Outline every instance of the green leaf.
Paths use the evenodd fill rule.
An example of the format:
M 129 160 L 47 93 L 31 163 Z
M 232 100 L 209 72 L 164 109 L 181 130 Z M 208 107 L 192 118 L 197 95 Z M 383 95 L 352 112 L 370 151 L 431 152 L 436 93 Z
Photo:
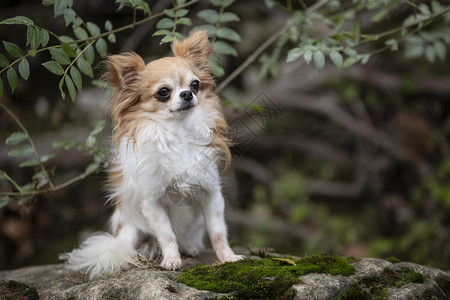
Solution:
M 76 51 L 68 44 L 66 43 L 62 43 L 61 46 L 61 48 L 65 53 L 68 57 L 76 57 L 77 55 Z
M 70 70 L 70 76 L 71 76 L 74 83 L 77 89 L 80 91 L 82 90 L 82 78 L 80 73 L 76 67 L 74 66 L 72 66 Z
M 87 24 L 86 24 L 88 29 L 91 34 L 91 35 L 95 36 L 100 35 L 101 31 L 101 30 L 96 24 L 91 22 L 87 22 Z
M 240 21 L 240 18 L 235 14 L 231 12 L 224 12 L 221 17 L 220 21 L 222 22 L 220 23 L 236 22 Z
M 396 39 L 392 38 L 390 39 L 386 41 L 385 40 L 385 45 L 390 46 L 390 50 L 393 51 L 398 51 L 398 41 Z
M 33 20 L 23 16 L 17 16 L 15 17 L 6 19 L 0 22 L 0 25 L 12 25 L 16 24 L 21 25 L 32 25 L 34 24 Z
M 55 148 L 63 147 L 67 150 L 71 148 L 76 145 L 75 141 L 74 141 L 70 139 L 66 140 L 62 140 L 53 142 L 52 146 Z
M 441 42 L 440 41 L 436 41 L 433 46 L 434 46 L 435 51 L 438 57 L 443 61 L 445 61 L 446 55 L 446 49 L 445 45 Z
M 58 62 L 54 61 L 48 61 L 43 64 L 46 69 L 53 73 L 57 75 L 62 75 L 64 74 L 64 70 Z
M 370 54 L 364 54 L 366 55 L 361 55 L 361 62 L 363 65 L 367 63 L 369 60 L 371 56 Z
M 88 38 L 89 37 L 86 31 L 87 30 L 85 30 L 81 27 L 77 27 L 74 29 L 74 33 L 77 38 L 81 40 L 84 40 Z
M 188 26 L 191 26 L 192 24 L 191 20 L 188 18 L 184 17 L 179 19 L 176 21 L 176 24 Z
M 161 39 L 160 44 L 173 42 L 175 38 L 174 35 L 170 34 L 171 35 L 168 35 Z
M 75 50 L 75 49 L 79 48 L 76 46 L 78 45 L 72 42 L 76 41 L 72 38 L 73 37 L 63 35 L 59 36 L 59 40 L 60 38 L 61 42 L 68 44 L 71 48 Z M 71 44 L 68 43 L 73 43 Z
M 26 140 L 27 139 L 27 135 L 24 132 L 20 131 L 16 131 L 18 132 L 14 132 L 6 139 L 5 144 L 10 145 L 16 145 Z
M 69 75 L 66 75 L 65 81 L 67 89 L 68 89 L 70 97 L 71 97 L 72 101 L 75 101 L 76 91 L 74 84 L 72 80 Z
M 66 9 L 65 8 L 64 14 L 64 18 L 66 26 L 67 26 L 72 23 L 76 16 L 76 14 L 74 10 L 70 8 Z
M 22 78 L 26 80 L 28 79 L 30 73 L 29 62 L 25 58 L 21 60 L 18 67 L 19 72 Z
M 4 41 L 3 42 L 4 46 L 7 52 L 12 56 L 16 58 L 21 58 L 23 55 L 22 50 L 15 44 L 10 42 Z
M 215 77 L 221 77 L 225 74 L 225 70 L 220 66 L 220 58 L 216 56 L 212 56 L 211 60 L 210 61 L 210 66 L 211 70 Z
M 174 24 L 173 20 L 168 18 L 163 18 L 157 23 L 156 28 L 159 29 L 164 29 L 173 28 Z
M 305 52 L 305 50 L 301 48 L 297 47 L 288 51 L 287 62 L 291 62 L 296 60 L 300 58 Z
M 54 4 L 54 16 L 57 17 L 63 15 L 66 8 L 66 4 L 65 0 L 56 0 Z
M 322 70 L 325 64 L 325 57 L 323 53 L 324 52 L 319 51 L 315 51 L 313 57 L 315 65 L 319 72 Z
M 29 31 L 27 28 L 27 44 L 29 41 L 29 45 L 30 43 L 32 49 L 37 49 L 41 43 L 41 30 L 40 30 L 37 28 L 31 28 Z M 29 35 L 29 39 L 28 41 L 28 37 Z
M 357 59 L 358 55 L 357 51 L 355 49 L 351 48 L 346 48 L 345 50 L 344 48 L 344 53 L 349 56 L 355 59 Z
M 436 59 L 436 55 L 435 48 L 431 45 L 427 45 L 425 49 L 425 56 L 426 60 L 430 63 L 434 63 L 435 59 Z
M 235 2 L 235 0 L 223 0 L 222 4 L 225 8 L 229 6 Z
M 93 47 L 92 46 L 88 46 L 84 52 L 83 54 L 86 60 L 92 65 L 94 61 L 95 57 L 95 52 Z
M 77 65 L 78 67 L 81 71 L 82 72 L 88 76 L 92 78 L 93 76 L 93 72 L 91 66 L 91 64 L 86 60 L 80 57 L 77 61 Z
M 18 77 L 16 71 L 11 67 L 10 67 L 7 72 L 7 77 L 9 84 L 11 88 L 11 93 L 13 93 L 17 85 L 18 79 Z
M 306 50 L 303 56 L 304 59 L 307 64 L 309 65 L 311 61 L 313 56 L 313 52 L 310 50 Z
M 30 159 L 25 161 L 24 161 L 19 164 L 19 167 L 28 167 L 35 166 L 39 165 L 39 161 L 35 159 Z
M 226 42 L 222 41 L 216 41 L 213 46 L 215 52 L 219 54 L 227 55 L 238 56 L 237 52 L 236 51 L 231 45 Z
M 113 26 L 111 22 L 112 21 L 107 20 L 104 25 L 104 27 L 107 31 L 111 31 L 113 30 Z
M 176 11 L 177 17 L 182 17 L 186 16 L 189 12 L 189 10 L 187 9 L 180 9 Z
M 175 18 L 175 11 L 172 9 L 164 9 L 164 11 L 163 11 L 165 15 L 171 18 Z
M 59 82 L 59 88 L 61 95 L 62 98 L 65 99 L 65 93 L 63 88 L 65 80 L 65 76 L 63 76 Z
M 228 28 L 222 27 L 224 28 L 219 28 L 217 32 L 217 36 L 223 39 L 226 39 L 235 42 L 241 42 L 241 38 L 240 36 L 235 30 Z
M 3 92 L 3 82 L 0 77 L 0 96 L 2 96 Z
M 40 158 L 40 162 L 43 163 L 47 162 L 48 161 L 56 155 L 54 154 L 45 154 L 47 155 L 42 155 Z
M 341 68 L 343 63 L 343 58 L 341 54 L 337 51 L 331 51 L 329 54 L 330 59 L 332 60 L 335 65 L 339 68 Z
M 23 145 L 21 146 L 10 151 L 9 151 L 8 155 L 12 157 L 21 157 L 28 156 L 34 153 L 34 152 L 31 146 L 29 145 Z
M 27 26 L 27 35 L 26 42 L 25 46 L 28 46 L 30 44 L 33 37 L 34 31 L 34 27 L 32 26 Z
M 85 173 L 91 173 L 95 171 L 99 168 L 100 164 L 101 163 L 96 162 L 92 162 L 94 163 L 90 163 L 87 167 L 86 166 Z
M 90 135 L 95 136 L 93 135 L 97 135 L 102 132 L 103 129 L 105 125 L 105 120 L 101 120 L 97 122 L 94 128 L 90 134 Z
M 347 57 L 344 61 L 342 67 L 345 68 L 350 66 L 356 63 L 357 61 L 358 63 L 358 58 L 351 57 Z
M 9 66 L 9 62 L 8 60 L 4 55 L 0 54 L 0 67 L 4 68 L 5 67 Z
M 53 60 L 57 61 L 59 64 L 63 65 L 67 65 L 71 63 L 71 61 L 69 57 L 64 50 L 57 48 L 51 48 L 50 50 Z
M 111 33 L 112 34 L 109 34 L 107 38 L 109 42 L 114 43 L 116 42 L 116 38 L 115 34 Z
M 198 12 L 197 16 L 208 23 L 212 24 L 216 24 L 219 19 L 219 15 L 218 12 L 212 9 L 206 9 L 199 12 Z
M 164 35 L 164 36 L 172 34 L 171 33 L 171 31 L 164 29 L 160 29 L 162 30 L 158 30 L 152 34 L 154 35 L 152 36 L 157 36 Z
M 105 57 L 105 56 L 107 52 L 108 47 L 106 42 L 103 38 L 99 38 L 101 39 L 98 39 L 95 45 L 95 47 L 97 51 L 101 57 Z
M 96 142 L 96 137 L 92 135 L 89 135 L 86 141 L 86 145 L 90 148 L 94 146 Z

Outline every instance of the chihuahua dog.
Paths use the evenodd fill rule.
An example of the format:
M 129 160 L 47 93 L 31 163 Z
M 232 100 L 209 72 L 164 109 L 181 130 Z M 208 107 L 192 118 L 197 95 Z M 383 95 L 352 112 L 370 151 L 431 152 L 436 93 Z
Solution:
M 113 89 L 110 111 L 113 126 L 113 141 L 116 149 L 109 172 L 108 190 L 115 209 L 111 218 L 110 233 L 100 233 L 90 237 L 76 249 L 59 257 L 65 261 L 68 268 L 84 272 L 92 279 L 100 274 L 123 270 L 137 264 L 141 255 L 154 260 L 157 254 L 162 255 L 161 266 L 169 271 L 179 269 L 182 264 L 180 253 L 196 257 L 203 248 L 203 240 L 206 227 L 212 245 L 220 262 L 236 261 L 244 257 L 234 254 L 227 241 L 227 231 L 224 219 L 224 201 L 221 190 L 220 170 L 229 164 L 231 157 L 228 140 L 225 136 L 227 129 L 218 97 L 213 92 L 214 82 L 210 72 L 209 61 L 212 50 L 205 31 L 194 32 L 182 42 L 175 41 L 171 46 L 175 57 L 166 57 L 145 64 L 141 57 L 134 53 L 108 56 L 106 80 Z

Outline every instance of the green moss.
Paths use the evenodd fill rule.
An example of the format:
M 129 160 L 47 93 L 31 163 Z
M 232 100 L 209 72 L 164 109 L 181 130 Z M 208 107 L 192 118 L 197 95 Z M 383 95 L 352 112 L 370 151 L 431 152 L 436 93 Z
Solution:
M 355 283 L 349 285 L 349 286 L 344 294 L 337 299 L 340 300 L 374 300 L 383 299 L 387 296 L 386 292 L 386 288 L 391 287 L 395 287 L 399 288 L 408 283 L 423 283 L 425 279 L 424 275 L 409 269 L 403 269 L 395 270 L 386 268 L 380 276 L 374 276 L 366 277 Z
M 289 291 L 292 285 L 302 282 L 298 277 L 310 273 L 325 273 L 333 275 L 341 274 L 345 276 L 354 274 L 355 269 L 343 258 L 326 254 L 322 254 L 301 259 L 285 258 L 277 258 L 247 259 L 231 263 L 226 263 L 221 265 L 213 266 L 200 265 L 186 270 L 176 279 L 187 285 L 192 286 L 198 289 L 224 293 L 231 293 L 240 298 L 292 298 L 293 293 Z
M 401 260 L 395 257 L 390 257 L 386 259 L 387 261 L 393 263 L 393 264 L 400 263 L 401 261 Z
M 4 300 L 11 299 L 24 299 L 31 300 L 40 299 L 37 290 L 33 287 L 31 287 L 21 282 L 11 280 L 7 281 L 0 282 L 0 299 Z

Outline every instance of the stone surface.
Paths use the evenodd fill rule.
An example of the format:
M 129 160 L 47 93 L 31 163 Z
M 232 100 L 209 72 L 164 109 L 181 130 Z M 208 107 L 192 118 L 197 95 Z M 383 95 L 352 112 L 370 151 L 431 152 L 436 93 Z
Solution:
M 47 265 L 0 272 L 0 281 L 12 280 L 24 283 L 37 289 L 40 299 L 64 300 L 69 299 L 190 299 L 219 298 L 224 295 L 206 291 L 201 291 L 177 282 L 175 278 L 181 272 L 163 271 L 158 268 L 136 268 L 117 274 L 105 275 L 90 281 L 83 275 L 73 271 L 65 269 L 63 265 Z M 355 274 L 347 277 L 340 275 L 334 276 L 326 274 L 308 274 L 301 277 L 302 283 L 294 286 L 295 299 L 335 299 L 344 293 L 349 285 L 369 276 L 380 276 L 385 268 L 398 269 L 407 268 L 423 274 L 426 278 L 424 283 L 410 283 L 398 288 L 386 288 L 387 299 L 450 299 L 450 275 L 441 270 L 412 263 L 404 263 L 393 264 L 382 259 L 366 258 L 352 263 L 356 269 Z M 210 264 L 215 262 L 216 258 L 212 251 L 205 251 L 197 260 L 190 258 L 184 259 L 184 267 L 187 268 L 199 263 L 204 264 Z M 237 253 L 249 256 L 248 250 L 243 249 L 236 249 Z M 0 294 L 0 299 L 4 298 Z

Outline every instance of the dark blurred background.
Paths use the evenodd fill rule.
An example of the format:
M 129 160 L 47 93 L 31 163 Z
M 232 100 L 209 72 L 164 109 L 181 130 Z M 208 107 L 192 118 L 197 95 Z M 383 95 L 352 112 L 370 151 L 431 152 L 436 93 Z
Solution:
M 234 163 L 224 176 L 224 190 L 227 200 L 227 218 L 231 241 L 234 245 L 272 248 L 284 253 L 301 256 L 327 252 L 357 257 L 394 257 L 450 270 L 450 114 L 450 67 L 448 59 L 431 64 L 424 59 L 406 59 L 401 52 L 387 52 L 374 55 L 366 65 L 357 64 L 345 70 L 339 70 L 330 63 L 319 73 L 301 60 L 291 63 L 281 62 L 277 77 L 260 79 L 260 63 L 254 64 L 222 91 L 227 119 L 231 127 L 231 134 L 239 144 L 233 147 Z M 8 269 L 31 265 L 57 263 L 57 254 L 70 250 L 92 232 L 106 230 L 111 208 L 105 205 L 105 193 L 101 190 L 107 174 L 101 172 L 61 192 L 38 197 L 28 204 L 15 203 L 0 209 L 0 269 Z M 30 60 L 31 74 L 28 81 L 21 80 L 14 94 L 4 93 L 0 100 L 15 113 L 30 131 L 40 152 L 57 154 L 49 166 L 54 166 L 56 183 L 83 172 L 92 159 L 83 152 L 54 150 L 51 142 L 65 138 L 84 141 L 96 122 L 106 117 L 106 99 L 103 91 L 91 85 L 89 79 L 83 78 L 85 87 L 74 102 L 61 99 L 57 85 L 59 78 L 39 65 L 48 59 L 44 54 Z M 269 10 L 263 1 L 238 1 L 229 8 L 242 19 L 231 26 L 242 36 L 242 42 L 235 44 L 240 57 L 223 59 L 226 76 L 216 79 L 219 83 L 285 22 L 288 15 L 280 9 Z M 133 50 L 148 60 L 170 54 L 170 45 L 159 45 L 160 38 L 153 36 L 156 20 L 117 35 L 117 43 L 108 45 L 110 54 Z M 62 35 L 66 27 L 62 18 L 54 19 L 52 8 L 42 6 L 40 1 L 3 0 L 0 4 L 0 20 L 19 15 L 27 16 L 45 28 Z M 74 9 L 86 20 L 101 25 L 108 19 L 117 27 L 130 23 L 133 11 L 106 0 L 75 0 Z M 9 148 L 2 143 L 0 147 L 0 168 L 21 182 L 33 175 L 32 170 L 17 167 L 18 161 L 7 156 Z M 400 12 L 380 23 L 361 22 L 362 31 L 378 32 L 401 24 L 402 16 Z M 25 30 L 20 26 L 0 26 L 0 39 L 23 45 Z M 0 110 L 0 139 L 4 140 L 18 127 L 4 112 Z M 154 14 L 170 6 L 170 1 L 148 1 Z M 190 8 L 193 24 L 201 22 L 195 16 L 197 11 L 209 7 L 205 0 Z M 107 126 L 103 143 L 109 144 L 111 128 Z M 264 113 L 250 109 L 255 104 L 266 109 Z M 101 77 L 101 68 L 96 68 L 96 78 Z M 326 30 L 318 24 L 315 31 Z

